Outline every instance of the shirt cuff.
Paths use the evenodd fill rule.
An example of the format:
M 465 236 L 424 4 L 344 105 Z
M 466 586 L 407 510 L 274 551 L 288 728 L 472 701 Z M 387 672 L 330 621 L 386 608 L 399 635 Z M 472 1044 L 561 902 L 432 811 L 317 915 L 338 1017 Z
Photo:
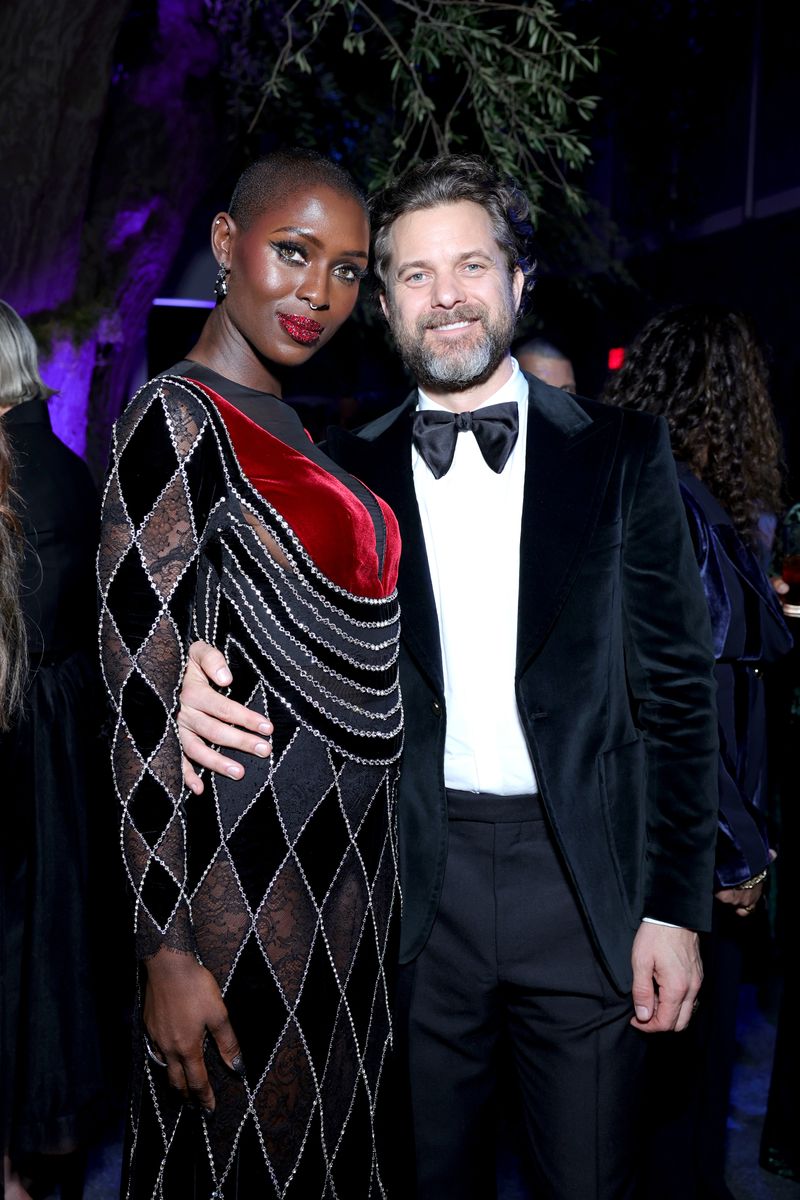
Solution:
M 646 916 L 642 918 L 642 923 L 649 923 L 672 928 L 681 928 L 678 925 Z

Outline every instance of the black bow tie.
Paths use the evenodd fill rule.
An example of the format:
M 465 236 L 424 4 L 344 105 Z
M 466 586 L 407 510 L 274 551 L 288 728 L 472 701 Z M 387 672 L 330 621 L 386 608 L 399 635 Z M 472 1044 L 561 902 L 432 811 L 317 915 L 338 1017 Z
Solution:
M 514 447 L 518 434 L 518 405 L 514 402 L 506 402 L 485 407 L 473 412 L 454 413 L 440 410 L 418 410 L 413 415 L 413 441 L 419 453 L 437 480 L 446 474 L 453 462 L 457 437 L 460 432 L 473 431 L 486 464 L 498 474 L 502 471 Z

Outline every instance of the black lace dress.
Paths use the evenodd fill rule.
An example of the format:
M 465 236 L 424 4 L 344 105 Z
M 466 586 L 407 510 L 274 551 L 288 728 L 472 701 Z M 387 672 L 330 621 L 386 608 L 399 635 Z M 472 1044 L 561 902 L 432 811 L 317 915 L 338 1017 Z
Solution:
M 398 610 L 395 591 L 399 539 L 393 513 L 356 483 L 333 475 L 315 450 L 291 433 L 291 411 L 274 398 L 251 392 L 255 421 L 221 397 L 227 382 L 198 367 L 203 386 L 173 374 L 151 382 L 134 399 L 115 427 L 98 562 L 103 670 L 116 717 L 112 756 L 138 948 L 144 958 L 163 946 L 193 951 L 218 980 L 245 1058 L 245 1079 L 228 1072 L 210 1041 L 205 1051 L 218 1108 L 210 1119 L 180 1102 L 138 1038 L 122 1195 L 135 1198 L 258 1197 L 358 1200 L 389 1195 L 379 1133 L 391 1039 L 390 974 L 398 909 L 394 804 L 403 725 L 397 676 Z M 175 716 L 187 646 L 198 637 L 220 646 L 233 671 L 233 697 L 267 714 L 274 725 L 272 758 L 248 761 L 243 781 L 208 776 L 202 797 L 183 788 Z

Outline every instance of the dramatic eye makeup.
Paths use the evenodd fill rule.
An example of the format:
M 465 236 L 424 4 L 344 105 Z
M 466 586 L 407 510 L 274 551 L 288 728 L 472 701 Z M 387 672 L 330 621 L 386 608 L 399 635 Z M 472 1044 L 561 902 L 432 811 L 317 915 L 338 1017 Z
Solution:
M 348 262 L 337 265 L 334 269 L 334 274 L 338 278 L 347 283 L 357 283 L 363 280 L 367 276 L 368 272 L 367 267 L 363 267 Z
M 283 261 L 296 263 L 297 264 L 306 263 L 308 259 L 307 253 L 303 247 L 296 242 L 280 240 L 271 242 L 271 245 L 278 255 Z
M 298 242 L 287 240 L 277 240 L 269 242 L 281 261 L 300 266 L 308 264 L 309 254 L 306 248 Z M 332 272 L 336 278 L 347 284 L 358 283 L 365 278 L 368 273 L 367 267 L 351 262 L 340 262 L 334 267 Z

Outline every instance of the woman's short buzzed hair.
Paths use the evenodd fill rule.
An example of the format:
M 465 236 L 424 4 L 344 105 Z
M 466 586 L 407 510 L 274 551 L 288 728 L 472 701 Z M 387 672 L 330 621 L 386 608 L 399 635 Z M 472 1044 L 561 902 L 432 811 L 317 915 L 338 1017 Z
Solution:
M 301 187 L 317 184 L 324 184 L 333 190 L 355 199 L 368 216 L 366 198 L 350 175 L 343 167 L 316 151 L 303 149 L 287 149 L 277 151 L 257 160 L 245 169 L 235 186 L 228 210 L 238 227 L 245 229 L 274 202 Z
M 512 179 L 502 177 L 479 155 L 442 155 L 414 165 L 370 199 L 370 211 L 374 232 L 374 269 L 382 289 L 386 289 L 388 279 L 391 229 L 396 219 L 408 213 L 466 200 L 480 205 L 488 214 L 496 241 L 504 252 L 511 274 L 519 267 L 524 275 L 523 304 L 533 287 L 535 267 L 532 251 L 533 233 L 529 200 Z

